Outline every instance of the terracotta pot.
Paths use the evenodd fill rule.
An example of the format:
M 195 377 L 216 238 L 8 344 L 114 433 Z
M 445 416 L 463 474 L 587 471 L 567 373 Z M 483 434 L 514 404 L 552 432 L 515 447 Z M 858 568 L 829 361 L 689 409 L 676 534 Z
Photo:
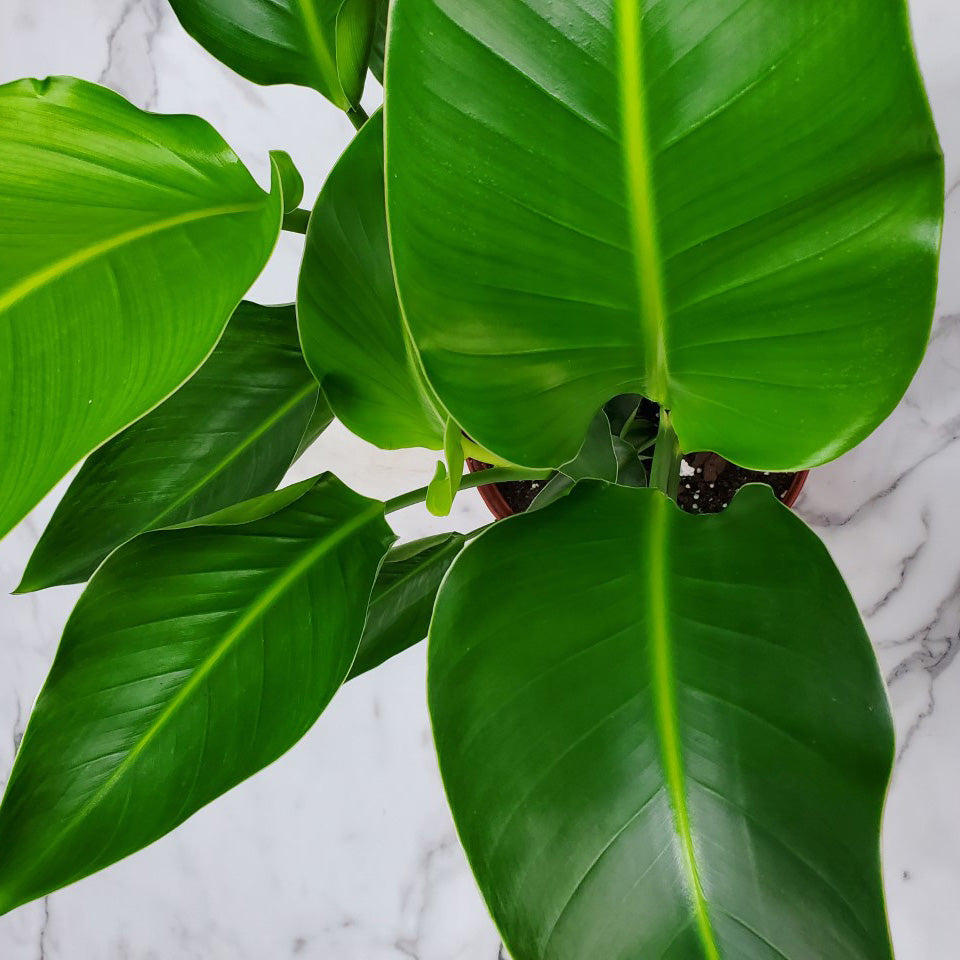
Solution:
M 513 515 L 513 511 L 496 484 L 487 484 L 477 488 L 478 492 L 495 519 L 500 520 Z M 795 504 L 809 475 L 809 471 L 802 471 L 797 473 L 792 483 L 782 498 L 782 502 L 787 506 L 792 508 Z M 466 462 L 471 473 L 487 468 L 479 462 L 471 458 L 467 458 Z
M 792 508 L 795 504 L 805 484 L 810 472 L 808 469 L 797 473 L 796 477 L 782 498 L 782 502 L 787 506 Z

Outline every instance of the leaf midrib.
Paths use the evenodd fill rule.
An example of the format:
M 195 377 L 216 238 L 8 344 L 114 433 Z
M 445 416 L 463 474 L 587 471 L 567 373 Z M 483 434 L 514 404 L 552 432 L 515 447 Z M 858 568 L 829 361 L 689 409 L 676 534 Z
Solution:
M 426 562 L 419 563 L 403 573 L 379 594 L 371 599 L 371 604 L 381 601 L 391 595 L 411 580 L 418 576 L 435 563 L 437 559 L 443 557 L 455 546 L 457 551 L 463 548 L 463 544 L 454 538 L 444 543 L 439 545 L 435 553 L 431 554 Z M 463 536 L 454 534 L 453 536 Z
M 668 596 L 670 547 L 669 538 L 670 511 L 675 508 L 665 496 L 654 494 L 649 546 L 644 559 L 648 570 L 651 676 L 656 722 L 667 789 L 674 816 L 674 824 L 680 843 L 699 935 L 708 960 L 721 960 L 699 872 L 693 840 L 688 808 L 675 688 Z
M 323 556 L 380 515 L 383 509 L 383 503 L 373 502 L 368 508 L 321 539 L 268 588 L 260 593 L 212 651 L 200 664 L 144 733 L 133 745 L 119 766 L 70 819 L 46 848 L 44 854 L 33 863 L 34 873 L 51 858 L 61 843 L 79 824 L 83 822 L 122 779 L 149 745 L 254 622 L 269 610 L 285 592 Z
M 63 257 L 25 277 L 0 295 L 0 313 L 9 309 L 33 293 L 84 265 L 129 243 L 191 222 L 239 213 L 252 212 L 261 206 L 260 202 L 249 202 L 241 204 L 233 204 L 185 212 L 134 228 L 92 244 Z
M 621 110 L 621 139 L 638 304 L 644 351 L 646 395 L 656 403 L 667 403 L 668 369 L 665 340 L 667 318 L 658 231 L 645 95 L 642 23 L 643 15 L 640 0 L 616 0 L 615 24 L 618 58 L 618 81 Z

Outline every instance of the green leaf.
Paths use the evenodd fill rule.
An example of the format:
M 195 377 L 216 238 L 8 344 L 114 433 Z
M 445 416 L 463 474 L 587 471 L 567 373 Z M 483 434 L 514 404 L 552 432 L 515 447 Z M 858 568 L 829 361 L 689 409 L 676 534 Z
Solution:
M 605 412 L 601 410 L 592 420 L 576 457 L 558 468 L 559 472 L 573 481 L 590 478 L 616 482 L 618 469 L 617 456 L 613 446 L 610 422 Z
M 265 195 L 221 138 L 200 118 L 146 114 L 106 89 L 78 80 L 56 78 L 44 81 L 23 80 L 0 87 L 0 235 L 5 237 L 0 264 L 0 537 L 10 530 L 83 456 L 163 400 L 201 364 L 215 344 L 233 310 L 270 255 L 279 232 L 282 198 L 275 169 L 273 194 Z
M 645 468 L 632 444 L 617 436 L 612 436 L 612 442 L 617 461 L 617 483 L 624 485 L 638 487 L 646 487 L 649 479 Z
M 155 841 L 206 804 L 278 758 L 309 729 L 347 676 L 359 643 L 367 604 L 380 562 L 393 537 L 383 518 L 383 504 L 355 495 L 329 474 L 180 527 L 147 533 L 118 549 L 96 573 L 68 621 L 57 656 L 29 723 L 0 810 L 0 914 L 82 878 Z
M 433 516 L 448 516 L 462 480 L 465 458 L 460 427 L 451 419 L 447 423 L 444 436 L 445 462 L 438 462 L 434 476 L 429 485 L 426 497 L 426 507 Z
M 315 407 L 299 445 L 294 460 L 298 460 L 312 445 L 328 427 L 334 418 L 323 395 L 318 391 Z
M 656 491 L 583 483 L 549 509 L 511 519 L 485 532 L 457 558 L 440 591 L 429 635 L 429 702 L 441 770 L 458 831 L 482 891 L 514 960 L 580 960 L 598 958 L 702 960 L 891 960 L 880 871 L 879 828 L 893 752 L 893 730 L 878 666 L 853 601 L 821 542 L 762 486 L 746 487 L 725 513 L 709 519 L 687 515 Z
M 304 355 L 337 417 L 356 435 L 384 449 L 421 446 L 440 450 L 447 417 L 421 374 L 400 310 L 394 285 L 384 206 L 382 114 L 378 113 L 364 126 L 333 170 L 319 197 L 310 220 L 299 283 L 297 304 Z
M 244 301 L 235 312 L 218 347 L 190 381 L 157 408 L 90 455 L 59 504 L 28 565 L 19 592 L 86 580 L 114 548 L 140 533 L 197 517 L 275 489 L 292 462 L 317 402 L 319 390 L 300 353 L 293 307 L 265 307 Z
M 462 480 L 465 461 L 465 456 L 462 440 L 463 434 L 458 424 L 451 418 L 447 420 L 444 435 L 444 452 L 448 475 L 449 495 L 451 505 L 459 489 Z
M 270 151 L 270 156 L 280 176 L 283 193 L 283 213 L 289 213 L 297 209 L 303 197 L 304 191 L 304 182 L 302 176 L 289 154 L 281 150 Z
M 342 86 L 353 106 L 359 104 L 369 63 L 377 22 L 379 0 L 343 0 L 336 19 L 335 42 L 338 75 Z
M 186 31 L 216 58 L 247 79 L 262 85 L 291 83 L 314 88 L 343 110 L 357 105 L 362 94 L 375 21 L 375 0 L 170 0 L 175 13 Z
M 375 584 L 358 653 L 350 673 L 349 680 L 369 671 L 424 639 L 427 634 L 436 595 L 444 575 L 465 544 L 466 537 L 458 532 L 433 536 L 393 548 L 387 555 Z
M 671 410 L 683 450 L 712 450 L 747 468 L 795 470 L 828 460 L 855 445 L 892 410 L 916 369 L 926 343 L 932 313 L 943 202 L 943 164 L 910 42 L 905 4 L 897 0 L 668 0 L 640 3 L 635 0 L 489 0 L 395 0 L 390 21 L 386 103 L 389 218 L 400 297 L 427 376 L 450 413 L 476 441 L 518 465 L 556 464 L 570 458 L 596 409 L 617 393 L 641 393 Z
M 607 414 L 602 409 L 593 418 L 576 457 L 559 467 L 557 474 L 540 490 L 529 509 L 541 509 L 568 493 L 576 481 L 589 478 L 617 482 L 621 456 L 626 464 L 628 459 L 621 450 L 615 448 L 613 444 L 615 439 L 611 433 L 611 424 Z
M 453 502 L 453 498 L 450 493 L 450 481 L 447 469 L 443 461 L 438 461 L 435 468 L 435 473 L 429 484 L 425 500 L 425 504 L 429 512 L 434 516 L 441 517 L 449 515 Z
M 386 34 L 390 0 L 379 0 L 377 20 L 370 57 L 370 70 L 381 85 L 384 83 L 384 69 Z

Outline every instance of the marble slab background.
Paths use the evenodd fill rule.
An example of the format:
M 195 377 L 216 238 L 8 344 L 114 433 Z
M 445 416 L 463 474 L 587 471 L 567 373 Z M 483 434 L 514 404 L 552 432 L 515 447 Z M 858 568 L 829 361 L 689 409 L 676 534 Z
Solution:
M 82 883 L 0 919 L 1 960 L 259 960 L 292 957 L 350 960 L 496 960 L 500 945 L 459 849 L 439 783 L 424 702 L 424 652 L 415 648 L 375 673 L 348 685 L 309 735 L 290 754 L 144 852 Z M 861 448 L 813 474 L 798 509 L 825 540 L 853 589 L 880 656 L 896 717 L 900 753 L 887 809 L 884 848 L 890 914 L 898 960 L 957 957 L 960 926 L 960 629 L 960 6 L 955 0 L 911 0 L 916 41 L 947 159 L 948 211 L 936 322 L 929 356 L 896 413 Z M 105 83 L 144 108 L 200 114 L 210 120 L 266 184 L 268 148 L 288 149 L 305 175 L 309 202 L 353 132 L 343 115 L 309 90 L 254 87 L 217 63 L 184 33 L 164 0 L 0 0 L 0 80 L 65 73 Z M 0 545 L 0 787 L 78 588 L 60 588 L 30 597 L 8 596 L 64 485 Z M 297 467 L 294 480 L 330 467 L 362 493 L 385 497 L 429 481 L 433 458 L 422 451 L 383 454 L 334 427 Z M 291 300 L 302 239 L 285 235 L 277 256 L 252 293 L 265 303 Z M 472 491 L 446 522 L 428 520 L 415 508 L 396 517 L 405 536 L 477 526 L 487 515 Z

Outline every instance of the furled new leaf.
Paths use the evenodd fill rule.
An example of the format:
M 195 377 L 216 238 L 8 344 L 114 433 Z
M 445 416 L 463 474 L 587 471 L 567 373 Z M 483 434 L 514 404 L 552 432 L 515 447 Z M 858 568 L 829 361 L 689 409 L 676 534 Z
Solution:
M 375 584 L 358 653 L 350 673 L 350 679 L 369 671 L 424 639 L 427 634 L 436 595 L 445 572 L 467 542 L 463 534 L 453 533 L 434 536 L 393 548 L 386 557 Z
M 558 468 L 559 472 L 574 481 L 582 479 L 599 479 L 615 483 L 618 473 L 618 460 L 613 445 L 610 422 L 605 412 L 600 411 L 593 418 L 576 457 Z
M 644 487 L 648 485 L 648 477 L 647 472 L 633 445 L 618 436 L 613 436 L 612 441 L 617 461 L 617 482 L 623 485 L 638 487 Z
M 360 103 L 376 20 L 376 0 L 169 0 L 185 30 L 216 58 L 249 80 L 262 85 L 289 83 L 312 87 L 344 110 Z
M 235 312 L 219 344 L 200 370 L 170 398 L 89 456 L 59 504 L 28 565 L 20 591 L 86 580 L 112 549 L 139 533 L 188 520 L 273 490 L 290 467 L 318 401 L 319 388 L 300 354 L 294 307 L 266 307 L 244 301 Z
M 271 158 L 280 177 L 283 191 L 283 208 L 285 214 L 297 209 L 303 197 L 304 191 L 304 182 L 301 174 L 290 155 L 286 151 L 276 150 L 270 152 Z
M 444 436 L 444 461 L 437 464 L 435 474 L 427 490 L 425 502 L 429 512 L 436 516 L 448 516 L 461 483 L 465 461 L 462 430 L 451 418 L 447 423 Z
M 370 57 L 370 70 L 378 81 L 383 85 L 384 79 L 386 32 L 387 28 L 390 0 L 379 0 L 377 23 L 374 34 Z
M 567 493 L 579 479 L 597 479 L 613 482 L 618 481 L 621 459 L 627 473 L 631 472 L 630 458 L 627 452 L 614 447 L 614 440 L 620 441 L 611 434 L 611 423 L 606 413 L 601 409 L 592 420 L 576 457 L 559 467 L 558 471 L 540 491 L 531 505 L 531 509 L 541 509 Z
M 200 365 L 221 335 L 226 321 L 272 251 L 281 223 L 281 190 L 266 195 L 219 136 L 201 118 L 145 114 L 111 91 L 79 80 L 56 78 L 44 81 L 22 80 L 0 88 L 0 357 L 0 537 L 16 524 L 79 459 L 164 399 Z
M 392 535 L 383 518 L 383 505 L 353 493 L 328 474 L 179 527 L 146 533 L 118 549 L 96 573 L 68 621 L 57 656 L 29 723 L 0 810 L 0 914 L 90 874 L 153 842 L 206 804 L 279 757 L 309 729 L 346 677 L 357 651 L 371 588 Z
M 320 383 L 335 415 L 355 434 L 385 449 L 420 446 L 441 449 L 447 417 L 421 373 L 400 310 L 393 279 L 384 206 L 382 114 L 378 113 L 363 127 L 332 172 L 319 197 L 310 220 L 299 282 L 297 306 L 304 357 Z
M 932 313 L 943 198 L 943 162 L 913 56 L 904 0 L 489 0 L 394 0 L 388 36 L 390 75 L 386 96 L 389 217 L 399 292 L 427 376 L 446 407 L 472 438 L 508 460 L 531 466 L 566 461 L 597 408 L 617 393 L 638 392 L 670 409 L 683 450 L 715 450 L 738 464 L 763 469 L 798 469 L 835 457 L 863 438 L 893 409 L 917 367 L 926 342 Z
M 458 830 L 476 876 L 513 960 L 578 960 L 615 957 L 637 960 L 891 960 L 878 855 L 880 819 L 893 754 L 893 733 L 882 681 L 854 603 L 823 545 L 763 487 L 748 487 L 715 519 L 686 515 L 658 492 L 586 482 L 548 509 L 499 523 L 466 548 L 450 570 L 438 598 L 429 637 L 429 702 L 441 770 Z

